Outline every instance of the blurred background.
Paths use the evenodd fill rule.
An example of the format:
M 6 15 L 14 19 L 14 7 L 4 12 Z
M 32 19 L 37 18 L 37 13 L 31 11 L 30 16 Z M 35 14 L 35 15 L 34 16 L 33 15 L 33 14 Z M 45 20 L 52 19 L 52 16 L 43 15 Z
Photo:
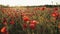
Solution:
M 60 5 L 60 0 L 0 0 L 0 4 L 4 5 L 15 6 L 33 6 L 44 5 Z

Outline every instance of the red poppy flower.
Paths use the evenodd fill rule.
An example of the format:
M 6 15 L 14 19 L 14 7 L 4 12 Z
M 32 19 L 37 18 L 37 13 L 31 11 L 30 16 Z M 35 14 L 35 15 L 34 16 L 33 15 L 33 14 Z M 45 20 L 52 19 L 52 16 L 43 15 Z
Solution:
M 23 24 L 23 29 L 26 29 L 27 28 L 27 24 Z
M 25 16 L 23 18 L 24 21 L 29 21 L 29 17 Z
M 58 16 L 60 14 L 56 12 L 53 12 L 52 15 L 54 17 Z
M 41 10 L 43 11 L 47 8 L 44 7 L 42 7 Z
M 14 24 L 16 23 L 12 20 L 11 19 L 10 24 Z
M 30 24 L 29 26 L 33 31 L 35 28 L 35 24 Z
M 6 20 L 5 22 L 3 22 L 4 25 L 8 25 L 7 24 Z
M 33 20 L 29 23 L 31 24 L 35 24 L 36 26 L 37 21 L 36 20 Z
M 3 27 L 1 30 L 2 33 L 6 32 L 6 27 Z
M 54 11 L 58 10 L 57 6 L 56 8 L 55 6 Z
M 54 13 L 53 12 L 52 16 L 56 17 L 56 14 Z

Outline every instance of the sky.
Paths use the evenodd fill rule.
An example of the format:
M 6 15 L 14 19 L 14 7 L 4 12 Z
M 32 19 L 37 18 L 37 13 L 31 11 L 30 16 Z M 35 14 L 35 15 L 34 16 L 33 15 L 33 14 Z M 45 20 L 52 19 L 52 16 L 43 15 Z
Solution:
M 60 0 L 0 0 L 0 5 L 4 5 L 15 6 L 31 6 L 42 5 L 47 5 L 45 4 L 52 5 L 56 5 L 56 3 L 60 5 Z M 53 1 L 53 2 L 52 3 L 52 1 Z

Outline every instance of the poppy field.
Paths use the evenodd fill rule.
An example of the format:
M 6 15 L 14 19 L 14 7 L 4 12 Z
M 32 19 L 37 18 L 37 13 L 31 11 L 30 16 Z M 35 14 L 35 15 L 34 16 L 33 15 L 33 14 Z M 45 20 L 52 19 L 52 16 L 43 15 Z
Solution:
M 32 7 L 27 6 L 29 7 L 0 7 L 0 34 L 60 34 L 60 7 L 53 7 L 51 8 L 52 7 L 40 6 L 42 7 L 38 6 L 33 6 L 35 7 L 31 6 Z

